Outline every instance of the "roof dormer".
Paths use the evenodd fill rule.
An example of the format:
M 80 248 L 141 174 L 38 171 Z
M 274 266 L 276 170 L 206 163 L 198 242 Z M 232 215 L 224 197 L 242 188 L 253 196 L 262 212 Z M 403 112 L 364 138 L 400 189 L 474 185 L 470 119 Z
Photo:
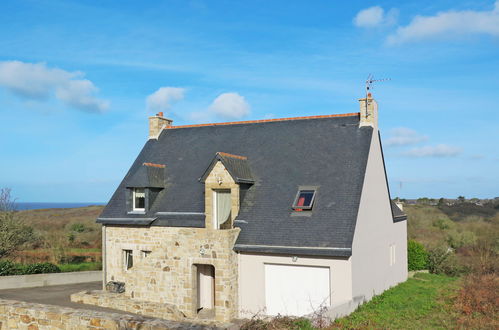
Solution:
M 248 162 L 247 157 L 220 152 L 217 152 L 214 158 L 199 180 L 205 184 L 205 227 L 209 229 L 229 229 L 233 228 L 233 223 L 239 212 L 240 204 L 240 184 L 244 185 L 253 184 L 254 182 Z

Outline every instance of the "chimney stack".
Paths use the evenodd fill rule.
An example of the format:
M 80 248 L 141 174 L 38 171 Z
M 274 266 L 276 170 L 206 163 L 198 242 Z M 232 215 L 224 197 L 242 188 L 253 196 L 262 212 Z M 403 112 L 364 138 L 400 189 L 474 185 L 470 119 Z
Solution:
M 171 126 L 173 122 L 173 120 L 169 119 L 163 117 L 163 112 L 160 112 L 154 116 L 149 117 L 149 139 L 158 139 L 159 136 L 163 128 Z
M 378 128 L 378 106 L 376 101 L 372 97 L 371 93 L 368 93 L 366 98 L 359 99 L 360 107 L 360 127 L 365 126 L 370 126 L 374 128 Z

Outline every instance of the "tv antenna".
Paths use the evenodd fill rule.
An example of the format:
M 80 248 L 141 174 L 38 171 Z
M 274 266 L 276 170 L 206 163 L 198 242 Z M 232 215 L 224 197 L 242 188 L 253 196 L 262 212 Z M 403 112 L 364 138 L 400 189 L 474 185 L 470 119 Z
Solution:
M 368 98 L 372 97 L 370 92 L 373 87 L 373 83 L 377 82 L 381 82 L 391 80 L 390 78 L 376 79 L 374 77 L 370 72 L 365 83 L 366 83 L 366 96 L 365 109 L 365 113 L 366 117 L 369 117 L 370 115 L 368 111 Z
M 366 81 L 366 98 L 367 98 L 370 92 L 370 91 L 373 87 L 373 83 L 378 82 L 388 81 L 392 79 L 391 78 L 375 79 L 373 75 L 371 74 L 369 74 Z

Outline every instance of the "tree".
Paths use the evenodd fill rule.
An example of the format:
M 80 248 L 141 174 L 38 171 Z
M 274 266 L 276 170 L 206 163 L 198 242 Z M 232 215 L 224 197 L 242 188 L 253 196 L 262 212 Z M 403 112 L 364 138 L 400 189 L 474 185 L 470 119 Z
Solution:
M 11 188 L 2 188 L 0 191 L 0 258 L 5 258 L 22 248 L 23 245 L 33 240 L 34 236 L 33 228 L 25 224 L 19 216 L 15 209 L 15 202 L 11 197 Z

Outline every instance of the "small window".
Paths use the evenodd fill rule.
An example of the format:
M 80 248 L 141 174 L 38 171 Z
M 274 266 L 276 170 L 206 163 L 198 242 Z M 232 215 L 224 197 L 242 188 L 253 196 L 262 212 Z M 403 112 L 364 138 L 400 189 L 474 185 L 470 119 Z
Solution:
M 136 211 L 145 211 L 145 189 L 143 188 L 134 188 L 133 191 L 133 210 Z
M 392 244 L 389 246 L 390 250 L 390 266 L 393 266 L 395 264 L 396 260 L 396 248 L 395 244 Z
M 124 269 L 127 270 L 131 269 L 133 266 L 133 250 L 123 250 L 124 262 Z
M 311 210 L 314 202 L 316 190 L 299 190 L 297 194 L 293 205 L 293 209 L 296 211 Z
M 151 253 L 151 251 L 146 250 L 142 250 L 141 252 L 142 258 L 144 258 L 148 257 Z

